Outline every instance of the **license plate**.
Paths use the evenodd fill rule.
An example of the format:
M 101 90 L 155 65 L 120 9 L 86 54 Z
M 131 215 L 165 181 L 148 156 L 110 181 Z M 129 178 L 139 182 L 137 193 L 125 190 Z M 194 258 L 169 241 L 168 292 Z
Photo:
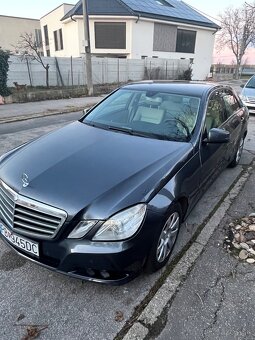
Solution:
M 28 253 L 30 253 L 38 257 L 39 257 L 39 244 L 31 241 L 26 238 L 17 235 L 11 231 L 1 222 L 0 223 L 0 231 L 3 236 L 12 244 L 19 248 Z

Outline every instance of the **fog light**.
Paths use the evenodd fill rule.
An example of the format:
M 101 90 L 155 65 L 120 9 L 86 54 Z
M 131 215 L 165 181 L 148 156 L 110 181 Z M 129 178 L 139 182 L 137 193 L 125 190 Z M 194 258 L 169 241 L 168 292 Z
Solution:
M 105 279 L 108 279 L 110 276 L 109 272 L 105 270 L 101 270 L 103 271 L 100 271 L 101 276 Z
M 89 276 L 95 276 L 95 271 L 93 269 L 89 268 L 86 270 L 86 271 Z

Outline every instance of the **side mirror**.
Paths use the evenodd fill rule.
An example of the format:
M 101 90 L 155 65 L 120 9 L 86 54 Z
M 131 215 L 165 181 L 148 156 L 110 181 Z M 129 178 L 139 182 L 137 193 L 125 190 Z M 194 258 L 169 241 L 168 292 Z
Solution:
M 243 88 L 244 88 L 244 84 L 241 84 L 240 87 Z
M 208 136 L 204 141 L 207 143 L 228 143 L 230 140 L 230 133 L 227 131 L 223 129 L 217 128 L 213 128 L 208 131 Z

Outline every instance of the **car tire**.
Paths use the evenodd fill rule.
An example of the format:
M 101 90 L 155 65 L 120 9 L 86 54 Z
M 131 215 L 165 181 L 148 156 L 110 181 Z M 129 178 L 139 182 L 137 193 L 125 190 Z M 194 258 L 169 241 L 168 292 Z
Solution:
M 177 239 L 182 219 L 182 213 L 180 204 L 175 203 L 171 205 L 168 211 L 166 220 L 163 226 L 156 234 L 152 245 L 148 255 L 146 263 L 144 268 L 146 273 L 152 273 L 158 270 L 164 266 L 168 261 Z
M 242 154 L 244 143 L 244 137 L 241 137 L 240 141 L 239 141 L 237 149 L 234 155 L 233 160 L 229 163 L 229 167 L 232 168 L 236 166 L 239 162 Z

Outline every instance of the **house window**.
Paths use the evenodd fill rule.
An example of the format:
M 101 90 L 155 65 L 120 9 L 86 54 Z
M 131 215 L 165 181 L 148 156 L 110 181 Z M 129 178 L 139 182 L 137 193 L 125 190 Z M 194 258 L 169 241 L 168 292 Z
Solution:
M 176 51 L 176 52 L 193 53 L 194 53 L 195 48 L 196 36 L 196 31 L 192 31 L 188 30 L 178 29 L 177 32 Z
M 41 30 L 39 29 L 35 29 L 35 38 L 36 46 L 38 47 L 42 47 L 42 37 Z
M 122 22 L 95 22 L 95 48 L 102 49 L 126 49 L 126 23 Z
M 176 47 L 177 28 L 176 26 L 168 25 L 164 24 L 154 23 L 154 28 L 153 47 L 153 51 L 174 52 Z
M 54 40 L 55 48 L 56 51 L 63 50 L 63 44 L 62 29 L 58 29 L 60 30 L 57 30 L 53 32 L 54 36 Z
M 45 45 L 48 46 L 49 46 L 49 42 L 48 29 L 47 25 L 46 25 L 44 26 L 43 27 L 44 31 Z

